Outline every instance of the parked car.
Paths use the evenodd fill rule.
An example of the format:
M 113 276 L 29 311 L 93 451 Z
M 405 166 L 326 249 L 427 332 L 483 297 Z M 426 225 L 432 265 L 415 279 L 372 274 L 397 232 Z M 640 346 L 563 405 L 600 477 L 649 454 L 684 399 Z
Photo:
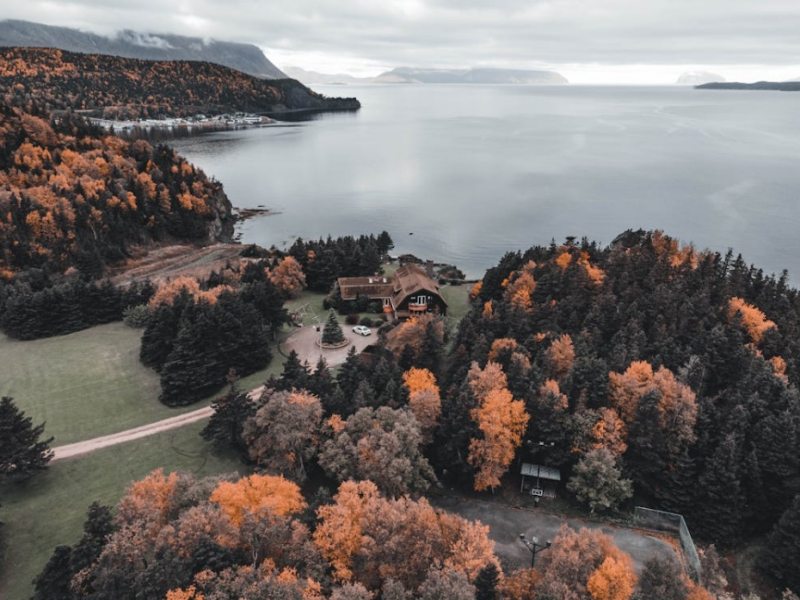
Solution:
M 369 336 L 371 333 L 371 329 L 365 326 L 361 325 L 356 325 L 358 326 L 353 327 L 353 332 L 360 335 L 365 336 Z

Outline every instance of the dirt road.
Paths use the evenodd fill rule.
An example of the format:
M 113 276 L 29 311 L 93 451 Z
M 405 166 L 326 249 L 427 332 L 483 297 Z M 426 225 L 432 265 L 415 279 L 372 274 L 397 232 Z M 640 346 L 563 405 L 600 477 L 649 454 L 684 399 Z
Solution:
M 121 432 L 53 448 L 54 454 L 52 461 L 56 461 L 81 456 L 103 448 L 131 441 L 187 425 L 211 416 L 214 412 L 211 406 Z M 285 345 L 287 352 L 293 349 L 297 351 L 301 361 L 306 360 L 313 366 L 320 356 L 320 349 L 316 342 L 320 335 L 311 327 L 303 327 L 287 339 Z M 343 363 L 351 346 L 355 346 L 359 352 L 373 340 L 375 336 L 363 337 L 346 330 L 345 334 L 352 343 L 339 350 L 323 350 L 322 354 L 330 367 Z M 247 393 L 253 400 L 264 390 L 262 386 Z
M 209 406 L 194 411 L 121 432 L 100 437 L 54 448 L 54 461 L 72 458 L 92 452 L 99 449 L 135 440 L 189 424 L 211 416 L 213 408 Z

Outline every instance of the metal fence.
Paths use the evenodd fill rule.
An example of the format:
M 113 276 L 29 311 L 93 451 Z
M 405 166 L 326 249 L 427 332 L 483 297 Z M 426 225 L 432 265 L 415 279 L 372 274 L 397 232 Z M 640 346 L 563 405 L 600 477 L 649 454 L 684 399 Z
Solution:
M 637 506 L 634 512 L 634 523 L 639 527 L 677 534 L 680 541 L 681 555 L 686 571 L 695 582 L 701 583 L 701 567 L 699 557 L 683 515 L 650 509 Z

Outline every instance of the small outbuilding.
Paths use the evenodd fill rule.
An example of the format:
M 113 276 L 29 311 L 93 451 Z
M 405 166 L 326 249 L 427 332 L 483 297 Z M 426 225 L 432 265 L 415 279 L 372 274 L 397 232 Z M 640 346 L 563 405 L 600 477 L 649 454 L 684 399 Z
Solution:
M 560 470 L 557 468 L 527 463 L 522 463 L 521 470 L 521 493 L 525 493 L 537 497 L 555 498 L 558 486 L 561 480 Z

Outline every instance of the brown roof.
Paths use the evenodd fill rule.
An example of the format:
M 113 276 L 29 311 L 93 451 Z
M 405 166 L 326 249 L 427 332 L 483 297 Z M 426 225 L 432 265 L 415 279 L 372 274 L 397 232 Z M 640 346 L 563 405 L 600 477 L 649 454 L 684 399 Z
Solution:
M 396 307 L 408 296 L 420 290 L 425 290 L 433 292 L 441 298 L 442 302 L 447 303 L 441 295 L 438 284 L 420 267 L 413 263 L 409 263 L 397 270 L 393 276 L 393 301 Z
M 352 300 L 359 296 L 365 296 L 371 299 L 377 299 L 389 297 L 393 294 L 393 286 L 390 279 L 381 277 L 348 277 L 338 279 L 341 295 L 344 300 Z
M 435 293 L 447 305 L 441 294 L 438 284 L 422 268 L 415 264 L 409 263 L 395 271 L 391 278 L 381 277 L 346 277 L 338 279 L 342 300 L 352 300 L 359 296 L 365 296 L 371 299 L 380 299 L 390 297 L 396 307 L 407 297 L 420 290 L 425 290 Z

